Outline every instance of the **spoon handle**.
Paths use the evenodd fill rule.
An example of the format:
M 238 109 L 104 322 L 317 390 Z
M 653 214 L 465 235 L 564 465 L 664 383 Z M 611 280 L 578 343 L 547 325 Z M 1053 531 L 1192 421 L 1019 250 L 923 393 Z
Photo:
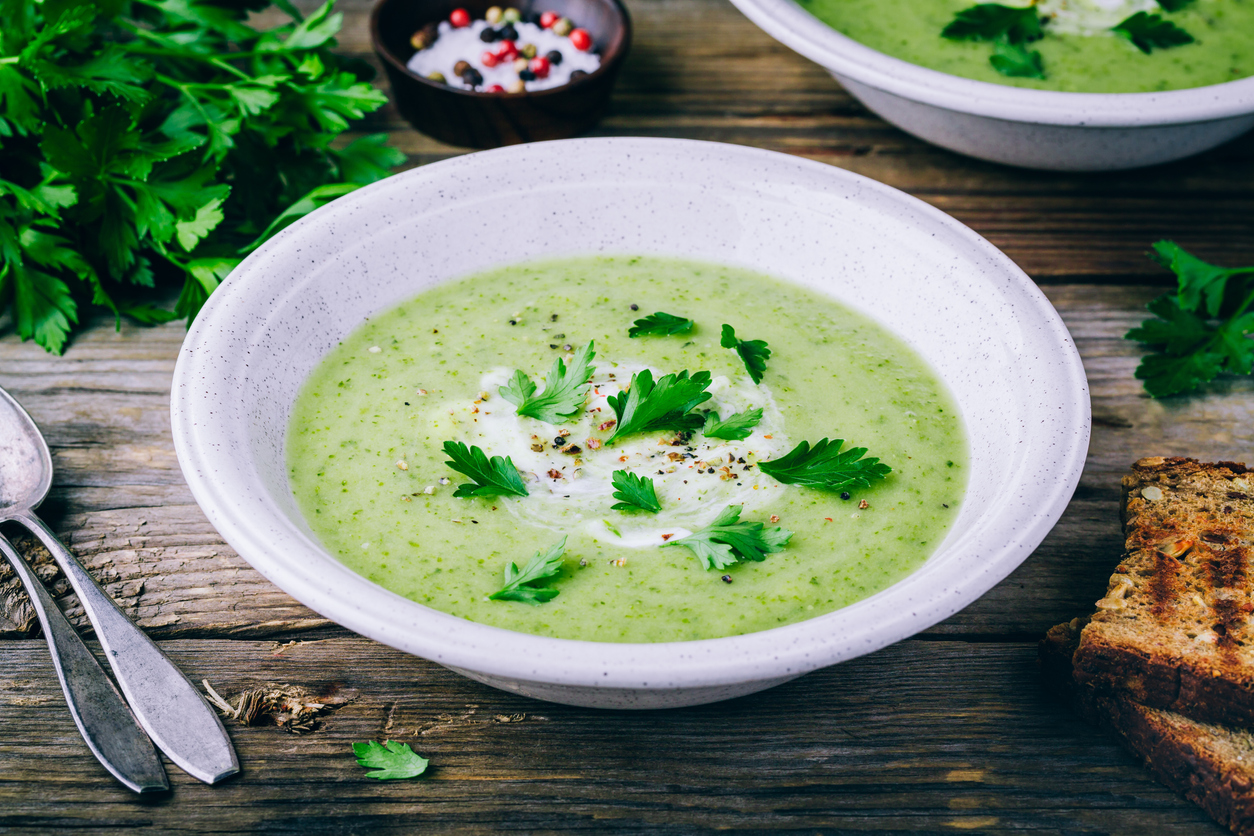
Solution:
M 56 605 L 42 584 L 9 541 L 0 534 L 0 552 L 6 557 L 23 584 L 44 631 L 53 663 L 73 719 L 92 753 L 109 772 L 130 789 L 138 793 L 162 792 L 170 788 L 159 756 L 119 693 L 76 631 Z
M 121 689 L 137 719 L 152 740 L 176 765 L 197 779 L 212 784 L 238 772 L 238 761 L 229 737 L 218 716 L 195 687 L 138 626 L 133 623 L 40 519 L 31 512 L 22 512 L 13 518 L 29 528 L 42 542 L 70 581 L 96 633 Z

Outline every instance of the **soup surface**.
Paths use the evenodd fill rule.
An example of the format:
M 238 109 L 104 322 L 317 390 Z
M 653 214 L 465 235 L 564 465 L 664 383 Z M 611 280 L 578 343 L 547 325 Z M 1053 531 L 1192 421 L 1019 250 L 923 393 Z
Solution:
M 997 71 L 989 59 L 995 49 L 989 42 L 947 39 L 940 34 L 959 12 L 975 5 L 974 0 L 798 0 L 801 6 L 839 32 L 888 55 L 938 71 L 982 81 L 1047 90 L 1098 93 L 1153 92 L 1211 85 L 1254 76 L 1254 0 L 1194 0 L 1177 11 L 1169 12 L 1153 0 L 1044 0 L 1036 6 L 1044 22 L 1044 38 L 1025 44 L 1028 51 L 1039 51 L 1045 78 L 1013 77 Z M 1188 33 L 1194 42 L 1143 52 L 1111 29 L 1137 12 L 1155 15 Z M 1027 6 L 1020 0 L 1008 0 L 1004 5 Z
M 767 629 L 832 611 L 883 589 L 921 565 L 946 535 L 965 493 L 967 448 L 959 416 L 943 384 L 914 352 L 880 325 L 815 292 L 742 269 L 652 257 L 588 257 L 519 264 L 443 284 L 362 324 L 324 358 L 298 394 L 288 435 L 291 487 L 317 537 L 348 567 L 390 590 L 458 617 L 533 634 L 586 640 L 654 642 L 712 638 Z M 713 398 L 700 406 L 723 417 L 762 408 L 762 419 L 742 441 L 663 431 L 637 433 L 607 442 L 615 413 L 606 401 L 646 367 L 654 374 L 709 371 Z M 843 439 L 893 468 L 886 478 L 843 493 L 781 484 L 755 465 L 822 438 Z M 590 392 L 578 415 L 554 425 L 524 416 L 497 391 L 520 369 L 543 390 L 554 358 L 570 359 L 591 340 L 597 354 Z M 744 506 L 741 518 L 794 532 L 786 547 L 760 561 L 707 570 L 690 548 L 667 544 L 701 529 L 733 505 Z M 526 483 L 528 496 L 454 497 L 456 488 L 470 480 L 447 466 L 446 441 L 478 446 L 489 456 L 508 456 Z M 559 590 L 556 598 L 536 606 L 487 597 L 501 588 L 507 563 L 519 566 L 566 537 L 561 572 L 537 586 Z M 617 469 L 654 480 L 660 513 L 615 510 L 611 474 Z M 738 353 L 720 344 L 721 324 L 732 324 L 739 338 L 766 340 L 772 353 L 760 384 L 753 383 Z M 628 337 L 633 321 L 657 310 L 696 320 L 692 329 L 679 334 Z

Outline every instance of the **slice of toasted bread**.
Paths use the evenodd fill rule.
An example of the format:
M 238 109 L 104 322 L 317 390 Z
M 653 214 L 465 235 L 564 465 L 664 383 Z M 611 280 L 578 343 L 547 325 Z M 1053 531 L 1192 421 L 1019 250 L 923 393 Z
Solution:
M 1127 552 L 1112 576 L 1105 597 L 1097 602 L 1098 611 L 1082 632 L 1073 661 L 1076 682 L 1119 692 L 1146 706 L 1169 709 L 1196 719 L 1238 725 L 1254 725 L 1254 599 L 1251 595 L 1254 579 L 1251 546 L 1254 541 L 1254 478 L 1244 465 L 1226 462 L 1207 464 L 1184 458 L 1149 458 L 1138 461 L 1123 482 L 1123 517 Z
M 1040 659 L 1047 686 L 1064 696 L 1083 717 L 1114 732 L 1138 756 L 1161 782 L 1203 808 L 1213 819 L 1242 836 L 1254 836 L 1254 735 L 1244 730 L 1194 720 L 1179 713 L 1142 705 L 1121 694 L 1078 682 L 1072 675 L 1071 661 L 1081 641 L 1082 619 L 1052 627 L 1040 645 Z

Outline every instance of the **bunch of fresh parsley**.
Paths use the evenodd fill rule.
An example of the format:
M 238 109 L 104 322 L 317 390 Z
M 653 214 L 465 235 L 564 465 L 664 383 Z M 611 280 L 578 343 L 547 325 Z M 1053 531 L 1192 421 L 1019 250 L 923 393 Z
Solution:
M 1026 7 L 989 3 L 978 4 L 958 12 L 941 33 L 946 39 L 991 42 L 995 50 L 989 60 L 995 70 L 1006 76 L 1039 79 L 1047 78 L 1045 67 L 1040 51 L 1030 49 L 1028 45 L 1045 37 L 1047 19 L 1042 20 L 1034 2 Z M 1125 19 L 1110 30 L 1115 34 L 1127 40 L 1144 53 L 1149 54 L 1154 50 L 1194 43 L 1194 38 L 1188 32 L 1158 14 L 1140 11 Z M 1190 4 L 1193 0 L 1158 0 L 1158 4 L 1165 12 L 1175 12 Z
M 0 0 L 0 314 L 9 309 L 18 335 L 60 354 L 87 303 L 148 324 L 194 317 L 213 290 L 246 255 L 281 228 L 337 196 L 385 176 L 405 156 L 383 144 L 383 135 L 365 137 L 339 150 L 329 146 L 351 121 L 379 108 L 387 98 L 368 83 L 374 72 L 363 62 L 341 58 L 330 51 L 342 21 L 329 2 L 305 18 L 286 0 L 277 3 L 293 20 L 262 32 L 247 23 L 248 15 L 269 5 L 268 0 Z M 157 306 L 168 285 L 182 288 L 172 311 Z
M 1147 393 L 1156 398 L 1191 391 L 1213 380 L 1221 373 L 1248 375 L 1254 371 L 1254 342 L 1249 336 L 1254 330 L 1254 267 L 1226 268 L 1207 263 L 1170 241 L 1160 241 L 1153 245 L 1152 258 L 1177 275 L 1177 289 L 1150 302 L 1147 308 L 1156 316 L 1126 334 L 1126 338 L 1155 347 L 1157 352 L 1143 357 L 1135 376 L 1143 381 Z

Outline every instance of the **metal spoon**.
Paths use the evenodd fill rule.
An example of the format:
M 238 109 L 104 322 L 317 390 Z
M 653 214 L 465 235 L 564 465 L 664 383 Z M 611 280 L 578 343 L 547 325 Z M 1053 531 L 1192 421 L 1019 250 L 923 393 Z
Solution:
M 136 625 L 129 619 L 32 510 L 43 501 L 51 485 L 52 468 L 50 452 L 41 433 L 25 411 L 7 392 L 0 388 L 0 522 L 11 520 L 22 524 L 38 537 L 70 581 L 97 635 L 119 685 L 137 720 L 155 743 L 177 766 L 201 781 L 213 784 L 239 771 L 238 760 L 221 720 L 195 687 Z
M 76 631 L 56 605 L 39 580 L 7 539 L 0 535 L 0 551 L 9 561 L 24 585 L 47 639 L 53 663 L 72 716 L 90 750 L 105 768 L 130 789 L 139 793 L 167 791 L 169 786 L 165 771 L 153 745 L 131 713 L 122 697 Z

